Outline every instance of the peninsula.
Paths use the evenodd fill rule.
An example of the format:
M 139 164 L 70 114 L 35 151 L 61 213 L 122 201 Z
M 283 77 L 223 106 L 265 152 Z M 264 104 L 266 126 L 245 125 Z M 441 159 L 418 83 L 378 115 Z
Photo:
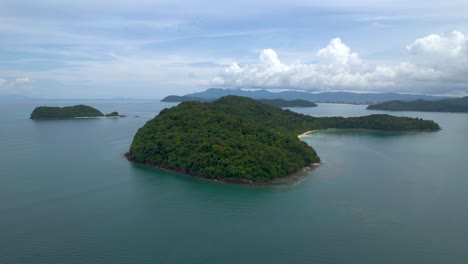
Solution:
M 372 110 L 402 111 L 415 111 L 438 112 L 468 112 L 468 97 L 464 97 L 462 98 L 452 99 L 448 99 L 433 101 L 421 100 L 409 101 L 397 101 L 399 100 L 385 102 L 368 106 L 367 109 Z
M 82 118 L 87 118 L 110 117 L 121 117 L 117 112 L 113 112 L 109 114 L 104 115 L 101 111 L 92 107 L 85 105 L 74 105 L 76 106 L 56 107 L 42 106 L 35 108 L 31 114 L 30 119 L 36 120 L 53 119 L 59 119 Z
M 338 117 L 313 117 L 270 106 L 249 98 L 234 96 L 227 96 L 212 102 L 184 102 L 174 107 L 162 110 L 160 114 L 140 128 L 135 135 L 129 151 L 126 156 L 129 160 L 209 179 L 251 184 L 259 184 L 273 182 L 278 179 L 284 178 L 302 171 L 321 160 L 314 149 L 299 139 L 298 135 L 306 131 L 330 128 L 353 128 L 404 131 L 424 130 L 433 131 L 441 128 L 434 122 L 415 118 L 397 117 L 386 115 L 374 115 L 348 118 Z

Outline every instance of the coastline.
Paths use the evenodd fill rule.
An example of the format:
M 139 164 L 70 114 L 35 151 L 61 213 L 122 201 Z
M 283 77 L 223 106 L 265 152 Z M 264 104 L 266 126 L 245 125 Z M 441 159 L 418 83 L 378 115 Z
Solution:
M 310 171 L 322 165 L 322 163 L 313 163 L 309 165 L 304 167 L 299 170 L 284 177 L 278 178 L 273 179 L 268 181 L 254 181 L 250 180 L 229 178 L 225 177 L 212 178 L 204 177 L 206 176 L 190 173 L 185 171 L 177 168 L 171 168 L 162 164 L 153 164 L 145 162 L 140 162 L 135 160 L 133 156 L 128 152 L 123 155 L 128 161 L 132 162 L 146 165 L 155 168 L 178 173 L 188 176 L 209 181 L 218 182 L 230 183 L 235 184 L 255 186 L 265 186 L 286 185 L 294 183 L 306 177 Z

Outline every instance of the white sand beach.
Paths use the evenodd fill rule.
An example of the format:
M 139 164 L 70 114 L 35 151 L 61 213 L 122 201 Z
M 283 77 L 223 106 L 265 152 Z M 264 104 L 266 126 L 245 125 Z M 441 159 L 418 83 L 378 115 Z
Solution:
M 298 134 L 298 138 L 302 138 L 308 135 L 309 134 L 314 133 L 319 131 L 321 130 L 310 130 L 312 131 L 307 131 L 299 135 Z

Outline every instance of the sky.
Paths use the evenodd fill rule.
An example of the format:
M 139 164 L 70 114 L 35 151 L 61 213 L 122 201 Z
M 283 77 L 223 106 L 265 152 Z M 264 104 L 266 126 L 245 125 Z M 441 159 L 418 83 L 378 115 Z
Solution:
M 171 94 L 181 95 L 204 90 L 211 87 L 278 90 L 380 92 L 392 92 L 460 96 L 468 95 L 468 0 L 413 0 L 349 1 L 339 0 L 319 1 L 311 0 L 285 1 L 245 0 L 227 1 L 135 0 L 131 1 L 109 0 L 40 0 L 0 0 L 0 95 L 14 94 L 45 98 L 162 98 Z

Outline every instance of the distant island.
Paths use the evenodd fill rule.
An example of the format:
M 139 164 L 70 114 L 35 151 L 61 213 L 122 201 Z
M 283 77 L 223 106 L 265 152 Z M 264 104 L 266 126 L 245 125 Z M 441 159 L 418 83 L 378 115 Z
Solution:
M 289 100 L 279 99 L 254 99 L 268 105 L 276 107 L 315 107 L 318 105 L 313 102 L 300 99 Z M 168 96 L 161 100 L 161 102 L 182 102 L 191 101 L 206 102 L 210 102 L 215 100 L 217 99 L 209 99 L 197 97 L 185 96 L 180 96 L 170 95 L 172 96 Z
M 367 109 L 372 110 L 402 111 L 418 111 L 441 112 L 468 112 L 468 97 L 461 98 L 453 99 L 448 99 L 433 101 L 421 100 L 417 100 L 408 102 L 400 101 L 393 101 L 385 102 L 368 106 Z
M 42 106 L 35 108 L 31 114 L 30 119 L 36 120 L 49 119 L 59 119 L 82 118 L 87 118 L 110 117 L 117 117 L 122 116 L 117 112 L 113 112 L 109 114 L 104 115 L 101 111 L 90 106 L 84 105 L 74 105 L 76 106 L 56 107 Z
M 317 103 L 338 103 L 361 104 L 371 104 L 394 100 L 409 101 L 421 99 L 430 101 L 435 100 L 448 99 L 448 97 L 444 97 L 425 95 L 404 94 L 396 93 L 364 93 L 342 92 L 329 92 L 313 93 L 301 91 L 293 91 L 271 92 L 267 90 L 253 90 L 233 89 L 211 88 L 204 91 L 181 96 L 173 95 L 168 96 L 161 101 L 166 102 L 199 101 L 212 101 L 221 98 L 221 97 L 231 95 L 247 97 L 255 99 L 273 99 L 294 100 L 299 99 Z
M 129 160 L 204 178 L 223 181 L 251 184 L 282 183 L 290 181 L 319 163 L 320 159 L 314 149 L 298 138 L 299 134 L 308 131 L 332 128 L 344 128 L 375 129 L 393 131 L 435 131 L 441 128 L 437 123 L 416 118 L 398 117 L 387 115 L 375 115 L 348 118 L 338 117 L 313 117 L 270 106 L 249 98 L 234 96 L 227 96 L 212 102 L 198 102 L 192 101 L 184 102 L 174 107 L 162 110 L 159 115 L 145 124 L 135 135 L 129 151 L 126 156 Z

